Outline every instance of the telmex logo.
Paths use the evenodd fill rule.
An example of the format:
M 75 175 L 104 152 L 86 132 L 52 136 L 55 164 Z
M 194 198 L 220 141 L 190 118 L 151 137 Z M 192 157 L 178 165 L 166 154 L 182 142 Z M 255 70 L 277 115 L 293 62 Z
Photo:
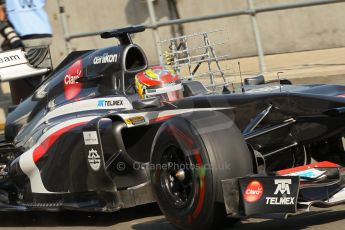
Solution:
M 289 185 L 293 184 L 292 183 L 291 179 L 278 179 L 274 180 L 274 181 L 277 186 L 276 189 L 274 193 L 276 196 L 279 193 L 283 195 L 284 194 L 290 195 L 290 189 Z
M 94 57 L 93 62 L 93 64 L 99 64 L 112 63 L 117 62 L 118 56 L 117 54 L 110 54 L 106 53 L 104 54 L 102 55 L 104 56 L 98 56 Z
M 266 197 L 266 204 L 271 205 L 294 205 L 295 203 L 295 197 L 288 197 L 285 195 L 291 195 L 290 186 L 292 184 L 292 180 L 290 179 L 277 179 L 275 180 L 274 180 L 276 187 L 276 191 L 275 189 L 274 195 L 277 195 L 280 194 L 284 196 L 280 197 Z
M 97 107 L 101 107 L 116 106 L 123 106 L 123 100 L 108 100 L 100 99 L 102 100 L 98 100 L 98 104 Z

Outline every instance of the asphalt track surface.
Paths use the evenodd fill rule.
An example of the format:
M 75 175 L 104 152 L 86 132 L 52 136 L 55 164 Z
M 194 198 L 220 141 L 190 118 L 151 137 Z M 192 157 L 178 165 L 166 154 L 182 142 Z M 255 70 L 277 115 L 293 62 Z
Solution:
M 23 229 L 27 230 L 48 229 L 73 229 L 78 230 L 101 229 L 110 229 L 125 230 L 129 229 L 138 230 L 149 230 L 154 229 L 167 230 L 171 230 L 175 229 L 161 214 L 157 205 L 152 204 L 110 213 L 96 213 L 74 212 L 62 212 L 58 213 L 50 212 L 46 213 L 42 212 L 16 213 L 0 213 L 0 229 Z M 244 220 L 232 226 L 224 225 L 223 229 L 242 230 L 296 230 L 316 230 L 335 229 L 339 230 L 344 229 L 345 223 L 345 205 L 341 205 L 330 209 L 321 209 L 285 219 L 252 219 Z
M 48 229 L 57 229 L 61 230 L 70 229 L 75 230 L 108 229 L 125 230 L 129 229 L 138 230 L 148 230 L 155 229 L 170 230 L 175 229 L 164 217 L 156 204 L 150 204 L 128 209 L 122 210 L 112 213 L 97 213 L 75 212 L 68 211 L 64 212 L 23 212 L 19 213 L 11 212 L 0 212 L 0 229 L 23 229 L 27 230 Z M 243 220 L 233 226 L 225 225 L 223 229 L 242 230 L 307 230 L 340 230 L 345 229 L 345 204 L 331 208 L 323 209 L 316 209 L 311 212 L 291 217 L 287 219 L 254 219 L 254 218 Z M 321 83 L 328 83 L 345 84 L 345 77 L 340 75 L 317 78 L 311 78 L 294 80 L 293 82 L 297 84 L 318 82 Z

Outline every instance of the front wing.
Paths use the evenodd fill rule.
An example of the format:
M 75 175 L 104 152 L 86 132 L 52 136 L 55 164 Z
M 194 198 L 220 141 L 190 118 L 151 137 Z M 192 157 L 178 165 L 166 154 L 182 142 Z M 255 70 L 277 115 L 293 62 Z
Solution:
M 309 211 L 311 206 L 318 207 L 329 207 L 345 203 L 345 169 L 338 165 L 328 162 L 321 162 L 315 164 L 279 171 L 272 175 L 253 175 L 245 177 L 223 180 L 222 182 L 225 206 L 228 215 L 234 217 L 266 217 L 270 214 L 292 214 Z

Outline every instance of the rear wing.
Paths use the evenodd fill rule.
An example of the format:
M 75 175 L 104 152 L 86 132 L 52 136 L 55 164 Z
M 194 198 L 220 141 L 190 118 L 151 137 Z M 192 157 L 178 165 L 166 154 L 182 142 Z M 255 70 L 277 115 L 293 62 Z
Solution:
M 24 78 L 37 76 L 45 74 L 51 70 L 48 68 L 36 68 L 31 65 L 26 57 L 26 53 L 20 49 L 15 49 L 17 50 L 12 50 L 8 51 L 0 52 L 0 82 L 10 81 Z

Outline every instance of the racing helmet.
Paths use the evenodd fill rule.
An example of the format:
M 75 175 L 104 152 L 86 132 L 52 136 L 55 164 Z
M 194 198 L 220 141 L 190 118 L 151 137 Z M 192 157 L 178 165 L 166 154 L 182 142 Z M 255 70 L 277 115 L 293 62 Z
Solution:
M 169 67 L 158 66 L 154 66 L 139 73 L 135 77 L 135 85 L 136 91 L 141 99 L 146 99 L 152 97 L 159 97 L 161 101 L 165 101 L 172 102 L 183 98 L 183 87 L 181 81 L 176 73 Z

